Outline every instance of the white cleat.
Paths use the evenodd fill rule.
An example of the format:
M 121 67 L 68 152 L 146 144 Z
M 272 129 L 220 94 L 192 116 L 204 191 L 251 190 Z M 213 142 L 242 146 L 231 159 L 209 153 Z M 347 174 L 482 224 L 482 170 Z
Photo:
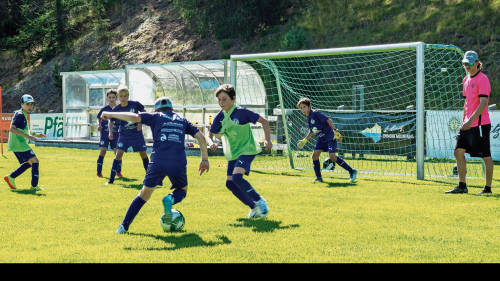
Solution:
M 125 233 L 128 231 L 126 230 L 125 229 L 123 225 L 120 225 L 117 230 L 116 233 L 116 234 L 120 234 Z
M 258 208 L 256 205 L 256 207 L 250 210 L 247 216 L 247 218 L 257 218 L 262 216 L 260 212 L 259 206 Z
M 269 210 L 267 204 L 266 200 L 262 197 L 261 198 L 259 201 L 255 202 L 256 204 L 256 208 L 258 208 L 260 212 L 260 217 L 265 217 L 268 213 Z

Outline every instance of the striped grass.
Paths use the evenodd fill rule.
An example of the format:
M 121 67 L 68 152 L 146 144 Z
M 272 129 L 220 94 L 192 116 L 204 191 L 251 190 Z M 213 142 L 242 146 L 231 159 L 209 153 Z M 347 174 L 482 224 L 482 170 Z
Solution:
M 223 157 L 210 157 L 210 172 L 199 177 L 198 170 L 199 157 L 188 157 L 188 194 L 184 201 L 174 207 L 182 212 L 186 218 L 186 227 L 179 233 L 166 233 L 160 228 L 161 198 L 170 193 L 168 179 L 158 188 L 132 224 L 128 234 L 120 235 L 114 234 L 130 203 L 142 187 L 144 172 L 138 153 L 125 153 L 123 164 L 124 179 L 117 179 L 112 187 L 104 185 L 106 179 L 95 178 L 97 151 L 63 148 L 33 147 L 40 161 L 40 184 L 46 190 L 34 193 L 28 190 L 31 178 L 29 171 L 17 178 L 18 192 L 11 192 L 4 182 L 0 190 L 0 262 L 7 263 L 245 263 L 454 263 L 462 262 L 477 263 L 499 262 L 500 226 L 498 182 L 500 167 L 495 167 L 492 196 L 475 196 L 482 188 L 485 179 L 468 179 L 469 194 L 443 194 L 456 185 L 456 181 L 418 181 L 413 177 L 381 176 L 360 175 L 354 183 L 349 183 L 346 173 L 324 173 L 325 182 L 313 184 L 314 172 L 307 170 L 277 169 L 256 169 L 246 178 L 269 203 L 270 214 L 265 219 L 244 219 L 249 209 L 239 202 L 225 186 L 226 168 L 217 166 L 227 163 Z M 19 165 L 14 155 L 8 151 L 0 162 L 3 177 Z M 109 151 L 104 163 L 103 174 L 107 177 L 112 159 Z

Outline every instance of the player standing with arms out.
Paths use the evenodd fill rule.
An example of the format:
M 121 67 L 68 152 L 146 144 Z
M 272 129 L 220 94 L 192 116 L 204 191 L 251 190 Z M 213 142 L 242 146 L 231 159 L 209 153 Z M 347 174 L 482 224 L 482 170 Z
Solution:
M 222 110 L 216 115 L 210 128 L 210 135 L 208 142 L 212 150 L 217 150 L 218 146 L 211 141 L 213 134 L 222 142 L 223 146 L 224 154 L 228 161 L 227 171 L 226 186 L 237 198 L 251 209 L 247 216 L 248 218 L 259 217 L 265 217 L 268 213 L 268 208 L 266 200 L 259 195 L 248 182 L 243 178 L 243 174 L 248 176 L 250 171 L 250 166 L 256 155 L 262 151 L 259 145 L 255 140 L 249 123 L 261 123 L 265 133 L 265 140 L 264 145 L 267 150 L 271 150 L 272 146 L 270 139 L 270 130 L 268 121 L 255 112 L 242 107 L 237 107 L 235 103 L 236 95 L 234 87 L 230 84 L 221 85 L 216 91 L 215 95 Z
M 306 98 L 301 98 L 297 105 L 303 114 L 307 116 L 307 124 L 310 131 L 306 137 L 297 144 L 298 149 L 302 149 L 310 138 L 314 135 L 318 137 L 312 154 L 313 166 L 316 175 L 316 179 L 312 182 L 323 182 L 320 167 L 319 157 L 323 151 L 329 153 L 329 159 L 336 163 L 349 172 L 350 176 L 350 182 L 354 181 L 357 175 L 357 170 L 352 168 L 340 157 L 336 156 L 337 142 L 342 140 L 342 137 L 331 120 L 321 112 L 317 110 L 312 110 L 310 99 Z
M 181 202 L 186 197 L 188 181 L 186 172 L 187 164 L 186 155 L 184 145 L 185 134 L 189 134 L 199 141 L 201 156 L 201 161 L 199 166 L 200 176 L 204 172 L 209 170 L 207 144 L 204 135 L 189 121 L 173 112 L 171 103 L 169 99 L 165 97 L 161 97 L 155 101 L 155 113 L 141 113 L 137 114 L 128 112 L 105 112 L 100 116 L 104 120 L 110 118 L 114 118 L 130 122 L 141 123 L 150 126 L 153 134 L 154 141 L 151 156 L 151 162 L 148 167 L 141 192 L 133 199 L 123 220 L 116 232 L 118 234 L 127 232 L 131 223 L 142 207 L 150 198 L 156 186 L 162 185 L 163 179 L 167 176 L 172 184 L 171 189 L 173 189 L 172 193 L 164 197 L 162 201 L 164 208 L 164 212 L 162 219 L 165 224 L 170 224 L 172 221 L 172 214 L 171 210 L 173 205 Z
M 469 153 L 471 157 L 480 157 L 484 160 L 486 179 L 484 189 L 476 195 L 487 194 L 492 194 L 491 189 L 493 170 L 494 167 L 490 149 L 490 137 L 491 123 L 487 106 L 491 89 L 490 82 L 486 75 L 480 72 L 483 66 L 478 57 L 477 53 L 473 51 L 467 51 L 462 61 L 462 65 L 468 74 L 463 80 L 463 96 L 465 99 L 463 120 L 456 138 L 456 143 L 454 153 L 456 159 L 459 178 L 459 185 L 452 190 L 444 192 L 447 193 L 469 193 L 466 184 L 466 164 L 465 153 Z
M 46 138 L 46 134 L 39 134 L 29 131 L 29 124 L 27 120 L 27 114 L 32 112 L 35 101 L 31 95 L 23 95 L 21 98 L 21 110 L 16 111 L 11 123 L 8 142 L 8 147 L 7 151 L 13 151 L 18 160 L 21 165 L 14 171 L 10 174 L 4 177 L 4 179 L 12 190 L 18 189 L 14 180 L 28 169 L 32 168 L 31 190 L 39 191 L 44 189 L 38 186 L 39 178 L 39 161 L 35 154 L 29 145 L 28 140 L 37 141 L 36 137 Z
M 109 180 L 106 184 L 112 184 L 116 175 L 121 169 L 121 162 L 123 155 L 131 146 L 134 152 L 139 152 L 140 156 L 142 159 L 145 171 L 147 171 L 149 161 L 146 150 L 146 145 L 144 137 L 142 133 L 142 124 L 138 123 L 121 121 L 116 120 L 119 122 L 119 130 L 118 128 L 119 135 L 117 145 L 117 151 L 113 162 Z M 112 110 L 112 112 L 127 112 L 134 113 L 145 112 L 144 107 L 140 102 L 134 101 L 129 101 L 129 89 L 125 86 L 120 86 L 117 90 L 117 94 L 120 104 L 115 106 Z M 111 128 L 114 126 L 115 120 L 109 118 L 108 127 Z M 114 138 L 112 130 L 109 130 L 109 139 L 113 140 Z
M 110 141 L 109 137 L 108 120 L 101 120 L 102 112 L 107 111 L 111 111 L 116 106 L 117 94 L 117 89 L 111 89 L 106 92 L 106 97 L 108 104 L 101 109 L 97 116 L 98 131 L 100 131 L 100 139 L 99 143 L 100 151 L 99 156 L 97 162 L 97 177 L 102 177 L 102 168 L 104 160 L 108 146 L 114 150 L 115 156 L 117 149 L 116 149 L 118 137 L 118 132 L 116 124 L 112 128 L 114 139 Z M 116 174 L 118 177 L 122 177 L 121 172 L 121 160 Z

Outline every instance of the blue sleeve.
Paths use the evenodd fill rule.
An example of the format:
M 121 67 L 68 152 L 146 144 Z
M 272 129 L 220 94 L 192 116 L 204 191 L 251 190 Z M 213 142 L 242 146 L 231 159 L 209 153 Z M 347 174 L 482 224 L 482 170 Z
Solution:
M 317 113 L 316 111 L 316 116 L 318 120 L 322 123 L 326 123 L 329 118 L 324 114 L 323 113 L 318 111 Z
M 224 115 L 221 110 L 215 117 L 211 126 L 209 131 L 214 134 L 218 134 L 220 131 L 222 127 L 221 122 L 223 121 Z
M 199 129 L 189 121 L 186 118 L 186 122 L 187 124 L 185 133 L 190 135 L 194 137 L 195 134 L 199 132 Z
M 259 120 L 261 116 L 259 114 L 252 111 L 248 109 L 244 108 L 241 109 L 244 111 L 244 112 L 246 119 L 250 122 L 254 124 L 256 124 L 258 120 Z
M 151 126 L 151 125 L 155 124 L 156 121 L 158 116 L 160 116 L 157 114 L 144 112 L 140 112 L 139 115 L 141 119 L 140 123 L 144 124 L 145 125 Z
M 99 118 L 101 117 L 104 110 L 104 106 L 97 115 L 97 119 L 101 119 Z
M 143 105 L 139 102 L 137 102 L 137 107 L 136 107 L 138 111 L 139 112 L 143 112 L 145 109 L 144 105 Z
M 11 125 L 15 125 L 17 127 L 15 128 L 19 128 L 23 130 L 26 128 L 21 128 L 21 127 L 24 123 L 26 119 L 25 118 L 23 113 L 19 112 L 18 113 L 17 112 L 13 118 Z

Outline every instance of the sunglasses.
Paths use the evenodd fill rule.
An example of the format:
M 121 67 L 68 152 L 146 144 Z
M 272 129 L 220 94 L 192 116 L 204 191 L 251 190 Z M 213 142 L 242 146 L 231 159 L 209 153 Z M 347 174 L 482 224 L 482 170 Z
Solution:
M 470 63 L 464 62 L 461 64 L 465 67 L 466 66 L 473 66 L 474 64 L 475 63 Z

